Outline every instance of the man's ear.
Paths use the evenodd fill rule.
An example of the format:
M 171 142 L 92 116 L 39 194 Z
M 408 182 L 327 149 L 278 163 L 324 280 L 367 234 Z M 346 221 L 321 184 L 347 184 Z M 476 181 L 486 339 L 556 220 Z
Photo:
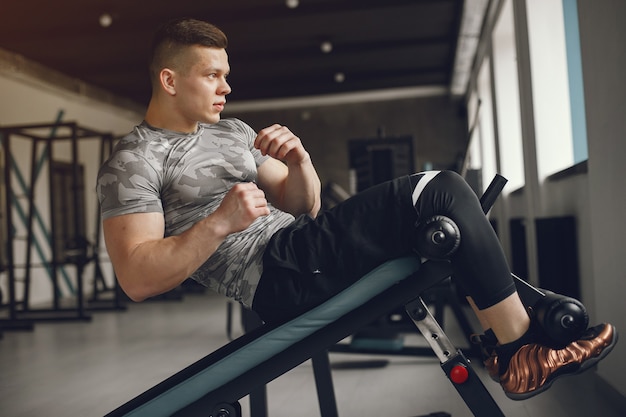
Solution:
M 171 95 L 176 95 L 175 80 L 176 75 L 174 71 L 168 68 L 163 68 L 159 74 L 159 77 L 161 86 L 165 92 Z

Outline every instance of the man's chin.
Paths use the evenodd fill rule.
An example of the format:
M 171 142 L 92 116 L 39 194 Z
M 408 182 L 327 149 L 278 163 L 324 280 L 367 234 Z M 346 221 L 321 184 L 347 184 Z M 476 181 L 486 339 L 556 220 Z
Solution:
M 214 124 L 218 123 L 221 119 L 220 115 L 219 114 L 217 115 L 213 115 L 210 117 L 205 118 L 202 122 L 208 124 Z

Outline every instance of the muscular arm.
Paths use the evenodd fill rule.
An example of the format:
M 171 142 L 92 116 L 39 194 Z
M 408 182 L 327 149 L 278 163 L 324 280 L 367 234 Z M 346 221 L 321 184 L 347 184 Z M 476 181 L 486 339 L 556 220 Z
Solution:
M 274 125 L 260 131 L 255 141 L 255 146 L 264 154 L 272 157 L 258 168 L 258 184 L 268 195 L 270 201 L 277 207 L 296 216 L 303 214 L 308 214 L 315 218 L 321 206 L 321 187 L 319 178 L 308 153 L 304 148 L 299 138 L 292 133 L 288 128 L 278 125 Z
M 178 286 L 209 258 L 228 235 L 245 229 L 258 217 L 269 214 L 264 192 L 251 183 L 241 183 L 231 189 L 215 212 L 178 236 L 164 237 L 164 221 L 161 213 L 141 213 L 118 216 L 104 220 L 103 227 L 106 246 L 121 287 L 132 300 L 139 301 L 166 292 Z

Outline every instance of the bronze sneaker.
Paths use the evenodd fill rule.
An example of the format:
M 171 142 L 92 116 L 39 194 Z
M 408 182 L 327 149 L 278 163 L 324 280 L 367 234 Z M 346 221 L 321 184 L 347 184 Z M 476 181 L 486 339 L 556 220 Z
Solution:
M 547 390 L 555 380 L 562 376 L 578 374 L 588 369 L 607 356 L 617 342 L 617 332 L 612 324 L 601 324 L 587 330 L 580 339 L 571 343 L 562 349 L 554 349 L 534 343 L 524 345 L 513 355 L 507 368 L 500 378 L 500 382 L 507 396 L 514 400 L 524 400 Z

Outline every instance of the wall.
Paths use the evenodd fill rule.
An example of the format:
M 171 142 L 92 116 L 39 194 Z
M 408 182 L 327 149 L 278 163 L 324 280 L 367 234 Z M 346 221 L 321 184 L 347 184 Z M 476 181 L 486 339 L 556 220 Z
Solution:
M 626 2 L 619 0 L 579 0 L 578 4 L 589 154 L 589 188 L 591 253 L 593 261 L 593 280 L 598 317 L 610 319 L 622 332 L 626 327 L 626 311 L 624 300 L 626 293 L 626 259 L 624 247 L 626 202 L 626 86 L 624 80 L 624 69 L 626 65 L 626 29 L 622 20 L 626 13 Z M 626 344 L 622 342 L 615 347 L 615 352 L 599 365 L 599 374 L 622 394 L 626 397 Z
M 463 154 L 467 145 L 467 124 L 465 114 L 456 102 L 448 96 L 439 94 L 434 96 L 409 98 L 396 100 L 356 102 L 339 104 L 308 105 L 271 110 L 251 110 L 241 109 L 227 110 L 224 115 L 241 118 L 257 130 L 275 123 L 286 125 L 300 137 L 313 159 L 323 184 L 332 181 L 348 190 L 349 186 L 347 142 L 351 139 L 376 138 L 381 133 L 387 137 L 413 135 L 416 171 L 431 166 L 435 168 L 454 168 Z

